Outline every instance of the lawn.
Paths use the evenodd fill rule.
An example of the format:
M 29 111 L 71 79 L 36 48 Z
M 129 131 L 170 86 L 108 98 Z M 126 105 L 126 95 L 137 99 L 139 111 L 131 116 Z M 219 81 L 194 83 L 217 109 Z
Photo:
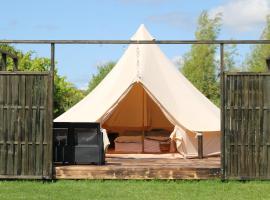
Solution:
M 51 182 L 31 181 L 0 181 L 0 199 L 36 199 L 40 200 L 45 199 L 89 199 L 93 200 L 98 199 L 108 199 L 112 200 L 116 199 L 141 200 L 162 199 L 167 200 L 174 199 L 198 199 L 202 200 L 207 199 L 246 199 L 270 199 L 270 182 L 265 181 L 243 182 L 232 181 L 223 183 L 217 180 L 215 181 L 92 181 L 61 181 Z

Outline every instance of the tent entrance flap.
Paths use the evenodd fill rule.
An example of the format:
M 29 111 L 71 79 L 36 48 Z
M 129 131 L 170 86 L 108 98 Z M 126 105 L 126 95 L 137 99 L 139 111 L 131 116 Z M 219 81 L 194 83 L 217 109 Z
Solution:
M 102 127 L 110 131 L 129 130 L 139 130 L 144 131 L 142 130 L 162 129 L 170 131 L 173 130 L 174 126 L 166 117 L 162 111 L 156 103 L 152 99 L 148 94 L 140 83 L 136 83 L 114 109 L 108 118 L 103 122 Z

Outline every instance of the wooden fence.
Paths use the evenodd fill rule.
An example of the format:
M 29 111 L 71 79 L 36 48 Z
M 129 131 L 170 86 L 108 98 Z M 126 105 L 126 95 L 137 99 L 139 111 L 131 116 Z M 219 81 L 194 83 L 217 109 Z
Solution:
M 33 179 L 52 178 L 52 98 L 51 94 L 52 88 L 51 74 L 48 72 L 39 73 L 31 72 L 8 72 L 0 71 L 0 178 L 29 178 Z
M 223 172 L 226 179 L 270 179 L 270 73 L 224 73 L 224 80 L 223 95 L 224 103 L 223 123 L 224 129 L 223 164 Z

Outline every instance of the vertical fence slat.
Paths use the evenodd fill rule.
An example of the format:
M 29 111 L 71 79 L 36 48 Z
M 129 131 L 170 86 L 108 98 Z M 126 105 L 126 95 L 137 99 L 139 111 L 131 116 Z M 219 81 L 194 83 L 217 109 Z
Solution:
M 239 78 L 239 89 L 238 87 L 239 92 L 239 96 L 240 100 L 238 105 L 239 111 L 239 131 L 240 145 L 239 150 L 240 154 L 239 163 L 239 175 L 242 176 L 244 175 L 245 165 L 245 154 L 244 149 L 245 145 L 244 140 L 244 128 L 243 105 L 244 100 L 243 97 L 244 92 L 243 83 L 243 78 L 241 75 Z
M 8 76 L 7 79 L 7 105 L 6 103 L 7 110 L 6 108 L 7 114 L 7 122 L 6 120 L 7 126 L 7 147 L 7 173 L 8 175 L 12 175 L 13 171 L 13 153 L 10 152 L 13 152 L 12 148 L 12 144 L 11 144 L 13 132 L 13 127 L 12 122 L 13 124 L 12 113 L 12 81 L 13 77 L 12 76 Z
M 224 91 L 226 92 L 223 92 L 225 100 L 225 103 L 224 103 L 227 107 L 226 112 L 224 115 L 224 123 L 225 121 L 224 128 L 224 132 L 228 134 L 224 134 L 224 150 L 225 153 L 224 158 L 224 162 L 225 170 L 224 168 L 225 178 L 226 178 L 228 173 L 230 172 L 230 162 L 229 162 L 231 157 L 230 150 L 230 143 L 225 141 L 229 141 L 231 136 L 231 121 L 229 117 L 225 117 L 228 116 L 230 116 L 231 110 L 230 105 L 231 107 L 230 101 L 231 97 L 231 93 L 228 92 L 228 89 L 229 91 L 231 87 L 230 82 L 230 76 L 228 76 L 225 74 L 224 73 L 225 77 L 226 83 L 224 87 Z
M 25 88 L 25 77 L 23 74 L 21 77 L 20 75 L 19 93 L 19 101 L 18 105 L 22 107 L 21 108 L 19 112 L 18 129 L 18 139 L 17 137 L 18 145 L 18 155 L 17 160 L 18 158 L 17 164 L 18 162 L 17 170 L 17 174 L 21 174 L 22 172 L 22 146 L 21 142 L 22 142 L 24 137 L 23 137 L 25 133 L 24 134 L 25 124 L 24 122 L 25 118 L 25 95 L 26 97 Z
M 263 161 L 264 147 L 264 136 L 262 127 L 263 109 L 262 110 L 263 104 L 262 87 L 262 80 L 261 82 L 262 77 L 260 76 L 258 76 L 258 89 L 257 94 L 258 108 L 259 110 L 258 115 L 258 120 L 259 138 L 259 172 L 259 176 L 263 178 L 264 177 L 265 177 L 264 169 L 262 168 L 264 164 Z
M 249 158 L 248 150 L 249 146 L 248 147 L 249 141 L 248 134 L 249 126 L 248 122 L 249 118 L 249 89 L 248 91 L 249 84 L 248 80 L 246 76 L 242 76 L 243 78 L 243 100 L 244 98 L 243 105 L 243 110 L 244 108 L 243 115 L 243 127 L 244 125 L 242 134 L 243 134 L 244 139 L 243 141 L 244 143 L 244 162 L 242 168 L 243 168 L 242 173 L 243 173 L 242 176 L 247 175 L 248 171 L 248 169 L 246 169 L 246 166 L 248 166 L 248 162 L 249 162 L 248 158 Z
M 18 91 L 19 83 L 19 77 L 17 76 L 13 76 L 12 85 L 12 142 L 11 140 L 12 147 L 13 153 L 12 151 L 13 157 L 13 170 L 12 174 L 16 174 L 18 169 L 17 167 L 18 165 L 17 161 L 18 153 L 18 140 L 17 142 L 18 134 L 18 117 L 19 119 L 18 113 L 19 95 Z M 17 141 L 16 142 L 16 143 L 13 142 Z
M 49 95 L 47 95 L 47 104 L 46 104 L 48 108 L 47 111 L 47 117 L 45 125 L 46 126 L 46 130 L 44 138 L 46 137 L 47 144 L 44 149 L 46 149 L 46 154 L 44 154 L 45 160 L 44 158 L 44 163 L 47 163 L 47 166 L 44 173 L 44 176 L 48 178 L 51 178 L 52 174 L 53 162 L 52 163 L 53 157 L 53 150 L 52 152 L 53 146 L 53 132 L 52 134 L 53 126 L 53 121 L 52 123 L 53 117 L 53 98 L 50 97 L 53 96 L 53 88 L 54 70 L 52 70 L 50 76 L 48 76 L 48 86 L 47 90 Z
M 36 174 L 35 166 L 36 164 L 35 151 L 36 143 L 35 145 L 36 140 L 36 136 L 37 128 L 36 123 L 38 119 L 37 116 L 37 107 L 40 105 L 37 105 L 37 96 L 39 91 L 37 90 L 39 89 L 38 86 L 37 76 L 34 76 L 33 79 L 33 90 L 32 101 L 32 105 L 33 109 L 32 110 L 32 114 L 31 133 L 32 131 L 31 140 L 31 151 L 30 155 L 31 165 L 30 165 L 31 167 L 30 172 L 31 170 L 31 174 Z
M 265 167 L 267 167 L 266 172 L 268 178 L 270 179 L 270 139 L 270 122 L 269 124 L 270 118 L 270 76 L 266 76 L 268 77 L 264 77 L 263 84 L 263 104 L 264 108 L 263 123 L 263 130 L 265 137 L 265 146 L 266 151 L 264 156 L 265 162 Z
M 4 78 L 6 77 L 0 76 L 0 122 L 3 122 L 1 123 L 0 124 L 0 172 L 1 174 L 5 174 L 5 155 L 5 145 L 4 147 L 5 139 L 5 128 L 4 107 L 4 96 L 5 98 L 4 89 Z
M 232 158 L 231 165 L 231 169 L 232 173 L 235 177 L 236 173 L 236 171 L 237 167 L 235 166 L 236 160 L 235 152 L 236 146 L 236 128 L 235 109 L 234 111 L 236 95 L 235 84 L 236 83 L 235 78 L 236 77 L 232 76 L 232 84 L 233 84 L 231 88 L 232 90 L 232 94 L 233 94 L 231 98 L 231 112 L 232 124 L 232 129 L 231 134 L 232 132 L 231 139 L 231 160 Z

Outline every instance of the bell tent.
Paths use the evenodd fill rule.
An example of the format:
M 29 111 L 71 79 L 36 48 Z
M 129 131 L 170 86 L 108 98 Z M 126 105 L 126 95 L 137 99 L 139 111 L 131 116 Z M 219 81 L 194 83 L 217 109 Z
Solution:
M 144 131 L 161 129 L 172 132 L 171 137 L 176 140 L 177 150 L 185 157 L 198 156 L 197 135 L 199 133 L 203 134 L 203 150 L 204 156 L 215 155 L 220 153 L 220 110 L 185 78 L 172 62 L 164 54 L 157 44 L 130 44 L 126 51 L 111 71 L 94 90 L 83 99 L 67 111 L 54 120 L 56 122 L 100 122 L 102 127 L 108 132 L 135 131 Z M 142 24 L 130 40 L 155 40 Z

